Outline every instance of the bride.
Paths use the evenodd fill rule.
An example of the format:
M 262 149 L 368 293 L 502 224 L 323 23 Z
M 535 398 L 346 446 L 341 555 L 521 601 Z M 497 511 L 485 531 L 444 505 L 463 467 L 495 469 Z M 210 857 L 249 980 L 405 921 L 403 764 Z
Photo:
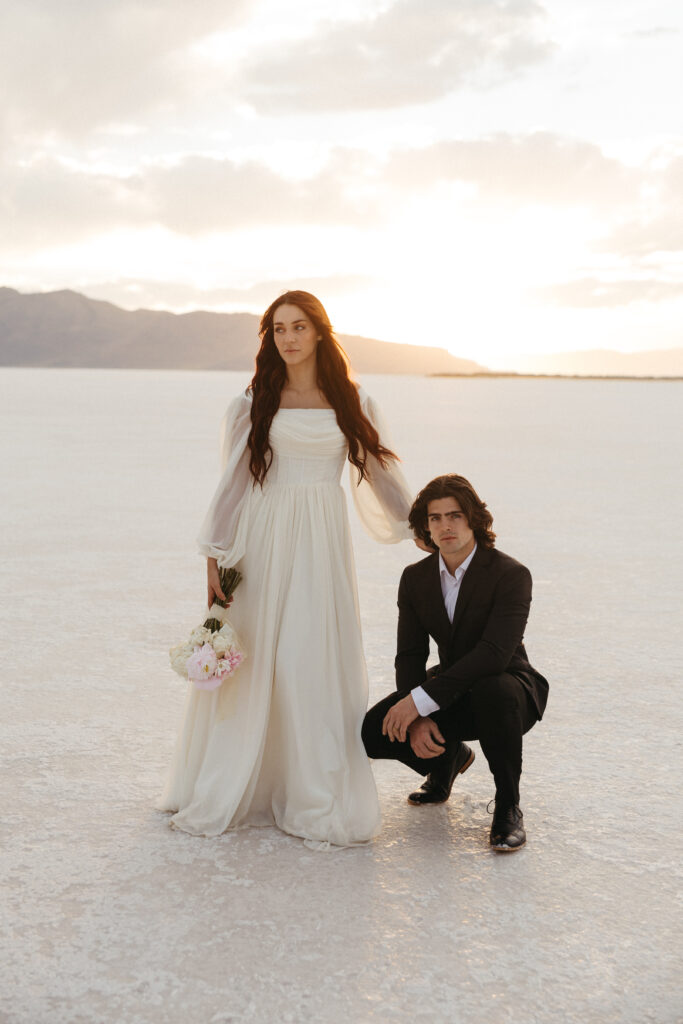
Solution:
M 255 375 L 246 393 L 231 401 L 223 424 L 223 474 L 200 532 L 200 549 L 207 557 L 209 606 L 221 592 L 217 566 L 234 566 L 244 575 L 231 606 L 230 619 L 248 656 L 236 675 L 212 693 L 189 688 L 182 724 L 161 806 L 174 813 L 171 824 L 191 834 L 213 836 L 242 825 L 274 825 L 316 847 L 365 843 L 377 833 L 380 817 L 374 778 L 360 738 L 360 726 L 368 701 L 353 555 L 345 499 L 340 480 L 345 460 L 351 464 L 352 492 L 362 523 L 376 540 L 387 543 L 414 538 L 407 521 L 412 499 L 394 453 L 381 442 L 386 435 L 375 402 L 349 378 L 348 364 L 321 303 L 310 292 L 290 291 L 276 299 L 262 317 Z

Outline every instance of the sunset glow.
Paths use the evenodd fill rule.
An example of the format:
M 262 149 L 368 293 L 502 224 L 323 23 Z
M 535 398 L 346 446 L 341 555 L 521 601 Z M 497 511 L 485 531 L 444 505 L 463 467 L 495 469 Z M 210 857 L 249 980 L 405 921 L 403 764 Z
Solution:
M 3 136 L 0 283 L 28 292 L 71 288 L 127 307 L 261 312 L 281 287 L 304 287 L 321 295 L 339 331 L 416 344 L 438 345 L 493 367 L 513 367 L 518 355 L 594 348 L 659 349 L 679 345 L 683 314 L 683 144 L 674 115 L 683 82 L 678 61 L 682 23 L 679 4 L 633 0 L 627 4 L 485 0 L 476 6 L 439 0 L 316 6 L 314 19 L 301 0 L 243 0 L 228 7 L 208 2 L 190 18 L 180 0 L 164 6 L 91 3 L 55 13 L 34 0 L 9 14 L 20 45 L 0 70 L 8 102 L 0 127 Z M 45 35 L 24 31 L 32 9 L 41 9 Z

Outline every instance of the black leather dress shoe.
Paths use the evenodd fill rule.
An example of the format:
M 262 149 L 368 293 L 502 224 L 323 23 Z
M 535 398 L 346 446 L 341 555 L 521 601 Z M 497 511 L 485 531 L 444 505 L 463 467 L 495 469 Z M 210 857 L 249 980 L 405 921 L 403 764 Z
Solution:
M 408 802 L 417 805 L 442 803 L 448 800 L 456 776 L 465 772 L 473 762 L 475 757 L 474 753 L 466 744 L 461 742 L 452 761 L 428 774 L 420 788 L 408 796 Z
M 510 804 L 499 807 L 496 804 L 490 835 L 490 843 L 495 852 L 512 852 L 521 848 L 526 843 L 526 835 L 523 824 L 523 815 L 519 806 Z

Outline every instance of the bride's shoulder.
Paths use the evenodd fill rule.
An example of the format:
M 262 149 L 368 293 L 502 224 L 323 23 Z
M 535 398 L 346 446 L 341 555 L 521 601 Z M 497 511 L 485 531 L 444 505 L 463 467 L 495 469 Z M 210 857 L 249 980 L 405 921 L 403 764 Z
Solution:
M 238 419 L 246 414 L 250 414 L 252 402 L 251 392 L 245 391 L 231 398 L 228 404 L 225 413 L 225 418 L 229 420 Z
M 252 403 L 252 392 L 248 389 L 245 390 L 232 398 L 228 406 L 241 407 L 250 407 Z
M 378 407 L 376 400 L 366 390 L 363 386 L 357 384 L 358 394 L 361 406 L 361 407 L 366 414 L 369 412 L 373 413 Z

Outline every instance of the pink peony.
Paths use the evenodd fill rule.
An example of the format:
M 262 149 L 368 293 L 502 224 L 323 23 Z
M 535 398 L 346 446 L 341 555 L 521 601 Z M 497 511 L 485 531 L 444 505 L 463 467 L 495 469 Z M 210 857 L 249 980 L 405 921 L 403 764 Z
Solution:
M 187 667 L 188 679 L 193 680 L 197 688 L 211 690 L 220 685 L 222 677 L 216 678 L 215 673 L 217 666 L 217 656 L 210 643 L 205 643 L 200 647 L 196 648 L 187 661 Z

